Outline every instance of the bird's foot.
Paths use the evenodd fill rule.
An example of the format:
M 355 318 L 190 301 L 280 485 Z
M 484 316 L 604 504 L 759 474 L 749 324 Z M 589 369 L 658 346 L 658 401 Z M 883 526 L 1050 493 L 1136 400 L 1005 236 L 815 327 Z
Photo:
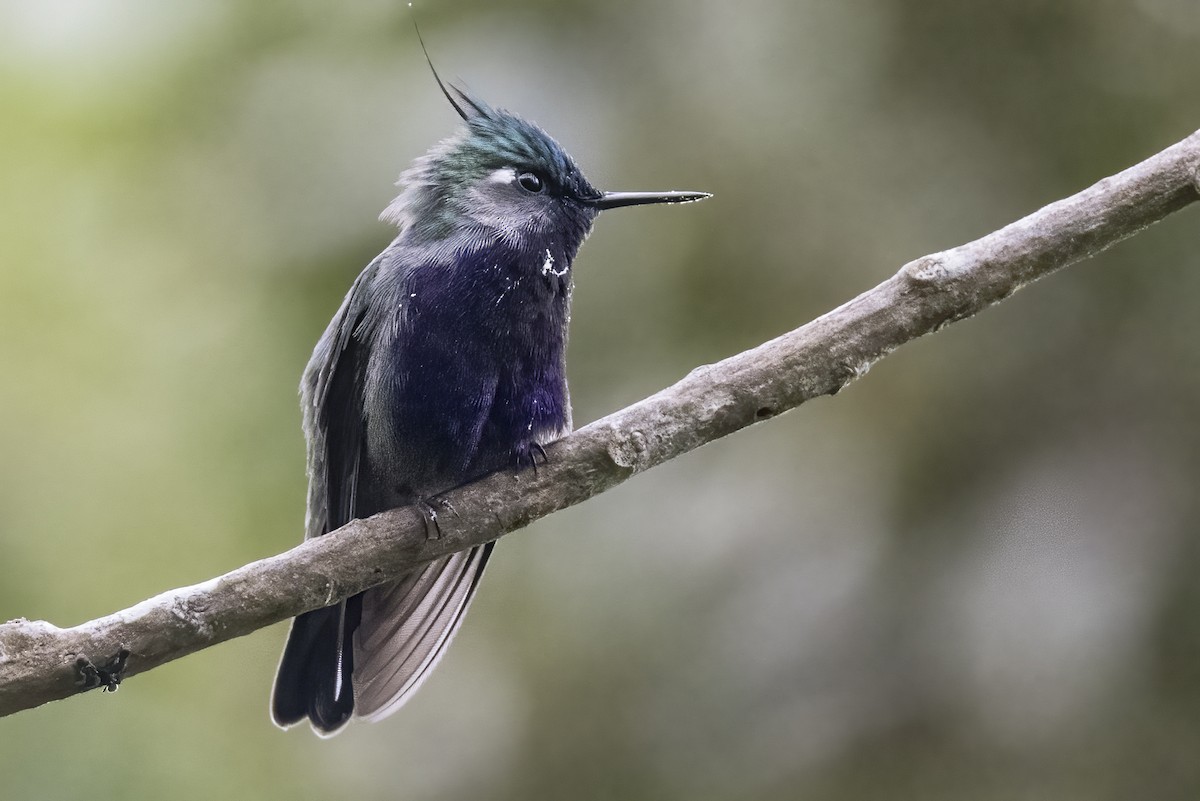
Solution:
M 442 533 L 438 519 L 439 511 L 450 513 L 457 517 L 458 513 L 448 499 L 440 496 L 434 496 L 430 498 L 417 498 L 416 505 L 425 522 L 427 539 L 441 539 Z
M 518 445 L 514 450 L 514 463 L 515 467 L 518 471 L 526 467 L 531 467 L 536 475 L 538 464 L 537 457 L 540 456 L 543 464 L 548 463 L 548 457 L 543 447 L 540 443 L 534 441 Z
M 75 661 L 76 683 L 84 691 L 100 687 L 107 692 L 115 692 L 122 681 L 130 653 L 129 649 L 121 648 L 113 658 L 98 666 L 91 662 L 88 658 L 81 656 Z

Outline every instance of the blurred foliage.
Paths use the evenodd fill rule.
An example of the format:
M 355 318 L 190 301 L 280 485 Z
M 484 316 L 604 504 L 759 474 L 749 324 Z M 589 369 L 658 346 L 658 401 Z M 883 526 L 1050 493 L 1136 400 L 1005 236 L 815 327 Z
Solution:
M 134 678 L 115 698 L 95 693 L 0 720 L 4 798 L 511 799 L 1191 799 L 1200 794 L 1200 505 L 1200 335 L 1197 212 L 1194 208 L 952 330 L 901 349 L 845 393 L 717 444 L 505 540 L 464 629 L 436 676 L 401 714 L 328 740 L 271 728 L 265 710 L 283 625 Z M 402 2 L 0 0 L 0 599 L 0 614 L 73 624 L 286 548 L 300 538 L 304 485 L 295 386 L 308 353 L 356 273 L 390 238 L 375 217 L 391 197 L 393 176 L 456 123 L 427 72 Z M 570 364 L 577 421 L 600 417 L 708 363 L 802 323 L 883 279 L 912 257 L 967 241 L 1154 153 L 1200 127 L 1200 19 L 1191 0 L 956 2 L 951 1 L 446 2 L 422 9 L 426 37 L 442 72 L 546 125 L 605 188 L 692 188 L 716 193 L 703 205 L 605 214 L 579 261 Z

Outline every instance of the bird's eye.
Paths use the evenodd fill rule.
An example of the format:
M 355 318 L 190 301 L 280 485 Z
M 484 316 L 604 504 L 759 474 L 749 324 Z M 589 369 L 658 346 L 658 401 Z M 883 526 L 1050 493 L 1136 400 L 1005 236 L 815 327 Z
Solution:
M 531 193 L 539 193 L 543 191 L 544 187 L 544 183 L 540 176 L 532 172 L 525 172 L 518 175 L 517 182 L 522 188 Z

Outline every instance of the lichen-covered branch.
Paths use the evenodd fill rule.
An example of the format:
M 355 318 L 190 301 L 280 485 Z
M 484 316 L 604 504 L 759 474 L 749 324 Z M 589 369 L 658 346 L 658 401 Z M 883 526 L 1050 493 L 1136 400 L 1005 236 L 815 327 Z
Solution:
M 716 364 L 700 367 L 670 388 L 585 427 L 548 448 L 549 463 L 535 471 L 497 473 L 444 495 L 454 512 L 440 515 L 441 537 L 429 540 L 422 517 L 410 507 L 355 521 L 330 534 L 198 585 L 169 591 L 119 612 L 65 630 L 41 621 L 16 620 L 0 625 L 0 717 L 96 687 L 114 688 L 121 679 L 393 579 L 428 560 L 496 538 L 609 489 L 636 474 L 735 431 L 785 412 L 815 397 L 834 394 L 894 348 L 1001 301 L 1021 287 L 1057 269 L 1097 253 L 1200 198 L 1200 131 L 1141 163 L 971 243 L 912 261 L 885 282 L 801 328 Z

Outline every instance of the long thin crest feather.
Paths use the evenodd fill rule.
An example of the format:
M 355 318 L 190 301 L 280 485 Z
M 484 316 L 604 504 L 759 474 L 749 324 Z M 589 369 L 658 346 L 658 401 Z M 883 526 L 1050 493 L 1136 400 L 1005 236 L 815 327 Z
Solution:
M 455 99 L 435 68 L 422 37 L 416 17 L 415 8 L 412 12 L 414 28 L 424 55 L 435 79 L 440 89 L 448 101 L 462 119 L 466 122 L 470 116 Z M 455 91 L 466 101 L 471 100 L 455 87 Z M 474 107 L 478 110 L 474 103 L 470 103 Z M 412 3 L 408 5 L 412 10 Z

